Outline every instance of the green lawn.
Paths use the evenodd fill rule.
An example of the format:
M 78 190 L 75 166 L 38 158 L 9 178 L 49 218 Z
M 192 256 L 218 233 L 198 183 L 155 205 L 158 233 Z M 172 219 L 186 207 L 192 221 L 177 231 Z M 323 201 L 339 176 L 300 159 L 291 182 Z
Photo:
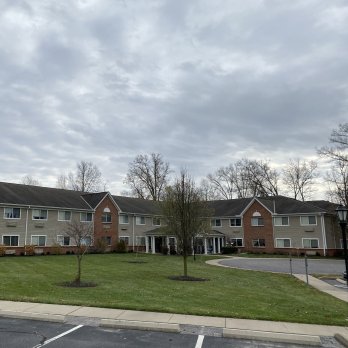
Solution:
M 287 275 L 222 268 L 205 264 L 207 257 L 199 256 L 195 262 L 190 258 L 188 267 L 190 276 L 209 278 L 207 282 L 187 282 L 168 280 L 168 276 L 182 274 L 182 258 L 177 256 L 145 255 L 137 256 L 146 263 L 128 263 L 137 257 L 133 254 L 105 254 L 101 255 L 86 255 L 82 262 L 82 280 L 98 283 L 96 288 L 67 288 L 56 285 L 62 282 L 74 279 L 76 268 L 76 256 L 64 256 L 0 257 L 0 299 L 7 300 L 81 305 L 189 314 L 283 321 L 336 325 L 348 325 L 348 304 L 322 293 Z

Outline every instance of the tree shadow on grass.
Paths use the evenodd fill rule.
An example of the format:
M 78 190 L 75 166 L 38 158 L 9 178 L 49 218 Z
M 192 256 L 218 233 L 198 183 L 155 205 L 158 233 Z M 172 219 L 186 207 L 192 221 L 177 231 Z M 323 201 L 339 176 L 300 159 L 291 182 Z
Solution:
M 83 288 L 96 287 L 97 285 L 97 284 L 93 282 L 81 281 L 66 281 L 64 282 L 58 283 L 57 285 L 62 287 L 79 288 Z
M 205 278 L 201 278 L 197 277 L 187 276 L 180 275 L 178 276 L 169 276 L 168 279 L 178 281 L 187 281 L 198 282 L 209 281 L 209 279 Z

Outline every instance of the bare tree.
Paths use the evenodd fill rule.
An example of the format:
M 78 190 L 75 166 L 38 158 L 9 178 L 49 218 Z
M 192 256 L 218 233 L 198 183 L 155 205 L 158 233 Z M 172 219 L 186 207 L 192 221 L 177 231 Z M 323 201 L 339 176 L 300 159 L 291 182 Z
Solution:
M 36 179 L 29 175 L 27 175 L 23 177 L 21 181 L 22 184 L 27 185 L 39 186 L 41 185 L 40 181 Z
M 90 222 L 81 222 L 75 219 L 67 223 L 64 233 L 71 238 L 73 242 L 76 246 L 76 250 L 75 254 L 77 258 L 77 272 L 74 281 L 75 284 L 78 285 L 81 283 L 81 276 L 82 268 L 81 266 L 83 257 L 87 251 L 92 242 L 93 232 L 93 224 Z
M 125 181 L 130 187 L 134 196 L 146 199 L 151 199 L 155 201 L 160 200 L 167 184 L 168 176 L 170 172 L 169 164 L 163 161 L 161 154 L 153 153 L 149 156 L 145 155 L 138 155 L 133 162 L 129 163 L 129 169 Z
M 201 180 L 199 188 L 201 191 L 202 195 L 206 201 L 218 200 L 221 199 L 221 196 L 214 187 L 209 180 L 204 178 L 204 179 Z
M 223 199 L 242 198 L 253 196 L 267 196 L 278 195 L 278 185 L 279 173 L 275 170 L 271 168 L 268 162 L 254 160 L 242 159 L 228 166 L 219 168 L 214 174 L 210 174 L 206 177 L 217 192 L 218 192 Z
M 103 182 L 101 173 L 97 166 L 91 162 L 81 161 L 76 164 L 76 172 L 70 172 L 68 175 L 62 174 L 57 178 L 56 186 L 57 188 L 68 189 L 84 192 L 96 192 L 106 189 L 106 184 Z
M 311 198 L 311 194 L 313 191 L 313 186 L 318 175 L 316 172 L 318 165 L 316 161 L 311 161 L 301 160 L 298 158 L 296 159 L 291 159 L 283 171 L 283 181 L 287 188 L 292 192 L 295 199 L 300 199 L 304 201 Z
M 196 188 L 195 184 L 186 171 L 181 171 L 180 179 L 178 177 L 172 186 L 167 187 L 163 201 L 161 204 L 163 214 L 167 220 L 167 227 L 166 227 L 168 234 L 175 235 L 177 239 L 178 247 L 182 254 L 184 266 L 184 277 L 188 277 L 187 266 L 187 258 L 190 253 L 193 241 L 197 236 L 197 235 L 206 233 L 210 228 L 210 220 L 211 212 L 199 188 Z
M 330 171 L 326 174 L 326 179 L 329 185 L 328 193 L 331 200 L 338 203 L 345 205 L 343 206 L 348 206 L 348 162 L 342 161 L 337 161 L 336 159 L 333 163 Z
M 323 147 L 318 150 L 319 154 L 327 158 L 332 162 L 331 169 L 327 174 L 326 178 L 329 185 L 329 192 L 330 198 L 336 202 L 346 205 L 348 205 L 348 186 L 347 184 L 348 180 L 347 176 L 348 172 L 348 123 L 344 123 L 339 125 L 338 129 L 333 130 L 329 139 L 332 146 Z

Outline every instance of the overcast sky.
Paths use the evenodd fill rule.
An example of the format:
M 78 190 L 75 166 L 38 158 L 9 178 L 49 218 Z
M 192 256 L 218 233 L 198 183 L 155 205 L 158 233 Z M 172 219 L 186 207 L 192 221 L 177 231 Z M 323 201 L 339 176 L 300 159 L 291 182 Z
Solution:
M 161 153 L 176 172 L 185 167 L 197 180 L 220 167 L 242 158 L 269 160 L 276 167 L 281 168 L 291 157 L 316 158 L 316 148 L 327 144 L 331 130 L 348 119 L 348 3 L 344 0 L 213 0 L 61 0 L 57 1 L 29 0 L 0 0 L 0 125 L 0 181 L 19 182 L 24 175 L 32 175 L 44 185 L 54 187 L 58 175 L 73 170 L 79 160 L 92 161 L 99 167 L 112 193 L 118 194 L 127 187 L 123 183 L 130 162 L 139 154 Z

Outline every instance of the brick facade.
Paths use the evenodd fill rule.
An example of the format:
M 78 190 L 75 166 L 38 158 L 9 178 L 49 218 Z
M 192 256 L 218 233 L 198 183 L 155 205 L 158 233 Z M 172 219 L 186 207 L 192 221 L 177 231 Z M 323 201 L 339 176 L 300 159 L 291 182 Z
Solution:
M 250 252 L 261 252 L 270 253 L 274 252 L 273 226 L 271 213 L 263 206 L 258 202 L 254 201 L 244 214 L 243 217 L 244 241 L 245 251 Z M 263 219 L 263 226 L 252 226 L 251 222 L 252 218 L 255 213 L 259 213 L 261 218 Z M 253 247 L 253 241 L 258 239 L 265 239 L 265 247 Z
M 98 240 L 106 240 L 108 237 L 112 240 L 110 245 L 114 245 L 118 240 L 118 227 L 119 223 L 118 219 L 119 219 L 117 207 L 108 194 L 99 204 L 95 211 L 94 218 L 94 245 L 98 245 Z M 102 217 L 105 211 L 103 210 L 110 211 L 111 217 L 111 222 L 103 222 Z

